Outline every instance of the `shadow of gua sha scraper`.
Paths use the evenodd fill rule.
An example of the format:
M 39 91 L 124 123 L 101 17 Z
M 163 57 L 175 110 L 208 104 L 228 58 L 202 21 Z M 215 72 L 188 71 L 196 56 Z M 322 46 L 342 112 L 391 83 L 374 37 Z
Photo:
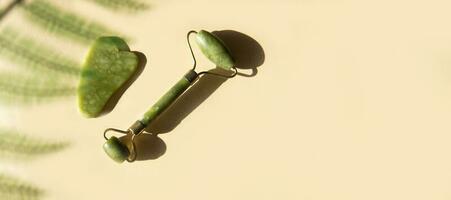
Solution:
M 137 78 L 143 70 L 146 63 L 146 58 L 143 53 L 131 51 L 124 40 L 118 37 L 99 37 L 91 46 L 84 62 L 80 75 L 80 80 L 77 92 L 79 108 L 80 112 L 86 117 L 90 118 L 94 118 L 110 112 L 115 106 L 122 95 L 126 90 Z

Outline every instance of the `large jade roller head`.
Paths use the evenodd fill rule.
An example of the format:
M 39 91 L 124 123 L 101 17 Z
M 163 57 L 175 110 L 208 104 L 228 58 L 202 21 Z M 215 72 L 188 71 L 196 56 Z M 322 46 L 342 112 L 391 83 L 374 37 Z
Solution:
M 187 36 L 188 44 L 193 57 L 194 65 L 192 69 L 190 70 L 171 88 L 149 109 L 145 113 L 142 118 L 138 120 L 125 131 L 112 128 L 105 129 L 104 136 L 106 141 L 103 147 L 104 150 L 110 158 L 119 163 L 126 161 L 132 162 L 137 158 L 137 154 L 135 150 L 135 137 L 143 133 L 145 128 L 151 123 L 162 113 L 182 94 L 195 82 L 200 75 L 205 74 L 220 76 L 227 78 L 233 77 L 237 74 L 237 70 L 234 66 L 234 60 L 224 43 L 214 35 L 206 31 L 202 30 L 198 32 L 194 31 L 190 31 Z M 202 53 L 219 68 L 226 70 L 234 70 L 234 74 L 228 75 L 219 74 L 209 71 L 205 71 L 198 73 L 195 71 L 196 67 L 196 60 L 190 44 L 190 34 L 196 34 L 196 38 L 195 40 Z M 121 140 L 114 136 L 108 137 L 107 132 L 113 132 L 126 135 L 131 139 L 127 141 Z
M 200 49 L 203 54 L 211 61 L 217 65 L 215 66 L 222 68 L 226 70 L 230 70 L 234 65 L 234 61 L 228 49 L 225 45 L 219 38 L 207 31 L 203 30 L 200 31 L 196 33 L 196 42 Z

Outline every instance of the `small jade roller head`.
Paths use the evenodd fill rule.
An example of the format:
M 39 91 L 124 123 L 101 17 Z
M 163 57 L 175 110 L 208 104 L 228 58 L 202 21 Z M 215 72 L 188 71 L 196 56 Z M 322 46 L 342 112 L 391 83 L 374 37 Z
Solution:
M 110 158 L 119 163 L 121 163 L 128 159 L 130 155 L 130 152 L 127 146 L 120 141 L 117 137 L 113 136 L 112 136 L 104 143 L 103 148 L 106 153 Z
M 195 40 L 201 51 L 210 61 L 216 64 L 216 66 L 222 68 L 226 70 L 230 70 L 234 65 L 234 61 L 232 56 L 230 52 L 222 40 L 217 37 L 211 33 L 202 29 L 201 31 L 197 32 L 196 36 L 196 40 Z M 189 33 L 196 33 L 194 30 Z
M 104 137 L 106 141 L 103 146 L 104 151 L 110 158 L 118 163 L 123 163 L 126 159 L 129 163 L 135 161 L 137 154 L 135 150 L 135 137 L 143 132 L 145 125 L 140 121 L 136 121 L 130 128 L 126 130 L 122 130 L 113 128 L 109 128 L 104 131 Z M 121 140 L 115 136 L 107 136 L 108 132 L 113 132 L 117 134 L 122 134 L 131 140 Z

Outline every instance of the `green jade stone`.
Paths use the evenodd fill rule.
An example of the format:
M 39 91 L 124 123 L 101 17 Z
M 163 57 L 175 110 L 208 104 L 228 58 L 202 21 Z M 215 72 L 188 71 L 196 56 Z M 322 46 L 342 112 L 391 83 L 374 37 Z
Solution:
M 133 52 L 132 53 L 124 40 L 118 37 L 100 37 L 93 43 L 87 55 L 81 71 L 78 89 L 78 102 L 80 112 L 85 116 L 90 118 L 97 117 L 102 114 L 106 104 L 116 91 L 122 87 L 138 69 L 139 60 L 137 55 Z
M 123 162 L 129 157 L 130 153 L 128 149 L 117 137 L 113 136 L 110 138 L 104 143 L 103 148 L 104 150 L 110 158 L 119 163 L 121 163 Z
M 230 70 L 234 65 L 234 61 L 228 49 L 222 41 L 218 38 L 209 32 L 204 30 L 200 30 L 196 35 L 196 42 L 201 50 L 201 51 L 208 59 L 214 63 L 219 67 L 226 70 Z

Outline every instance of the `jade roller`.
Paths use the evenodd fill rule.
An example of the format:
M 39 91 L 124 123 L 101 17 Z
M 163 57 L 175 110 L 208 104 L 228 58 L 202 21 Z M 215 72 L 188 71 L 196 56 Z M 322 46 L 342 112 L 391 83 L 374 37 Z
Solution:
M 202 30 L 198 32 L 190 31 L 187 35 L 187 39 L 191 54 L 193 55 L 194 66 L 147 111 L 142 117 L 134 123 L 126 130 L 121 130 L 113 128 L 109 128 L 105 130 L 104 135 L 106 141 L 103 148 L 107 155 L 115 161 L 122 164 L 125 160 L 132 162 L 136 159 L 137 155 L 134 142 L 135 137 L 143 133 L 145 128 L 163 112 L 185 91 L 192 85 L 199 76 L 203 74 L 210 74 L 229 78 L 233 77 L 237 74 L 237 70 L 234 66 L 234 61 L 228 49 L 220 39 L 209 32 Z M 190 42 L 190 34 L 196 34 L 195 40 L 202 53 L 212 62 L 218 67 L 227 70 L 231 70 L 235 71 L 232 75 L 228 76 L 207 71 L 205 71 L 198 73 L 195 71 L 196 67 L 196 61 Z M 132 138 L 126 142 L 119 140 L 116 136 L 107 137 L 107 133 L 110 131 L 127 135 Z

